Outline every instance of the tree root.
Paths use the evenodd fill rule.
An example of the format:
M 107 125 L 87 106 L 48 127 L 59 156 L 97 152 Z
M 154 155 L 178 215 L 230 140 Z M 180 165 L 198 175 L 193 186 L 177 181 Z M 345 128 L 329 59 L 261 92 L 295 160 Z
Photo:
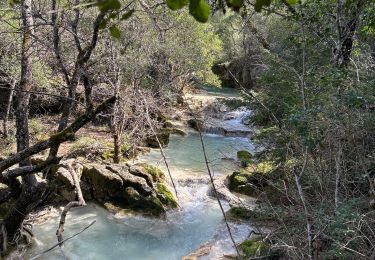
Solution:
M 75 188 L 75 191 L 77 195 L 77 201 L 72 201 L 67 204 L 64 208 L 61 214 L 60 219 L 59 226 L 56 232 L 57 239 L 58 239 L 59 246 L 61 247 L 63 243 L 63 239 L 62 234 L 64 232 L 64 228 L 66 216 L 68 213 L 72 208 L 86 205 L 86 204 L 83 197 L 80 185 L 80 181 L 76 172 L 73 167 L 71 163 L 69 164 L 68 165 L 68 169 L 73 179 Z

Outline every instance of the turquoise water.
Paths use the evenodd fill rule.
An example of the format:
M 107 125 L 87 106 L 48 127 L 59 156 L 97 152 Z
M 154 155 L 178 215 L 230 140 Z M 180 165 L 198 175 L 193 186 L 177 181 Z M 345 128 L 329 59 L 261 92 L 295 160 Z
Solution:
M 169 146 L 164 149 L 167 159 L 167 161 L 172 171 L 172 175 L 177 174 L 192 173 L 206 175 L 207 172 L 200 139 L 198 133 L 191 133 L 184 137 L 173 135 L 171 137 Z M 254 147 L 250 142 L 248 138 L 236 137 L 225 137 L 220 135 L 210 134 L 205 134 L 203 138 L 207 156 L 214 173 L 218 174 L 218 175 L 231 173 L 235 167 L 234 159 L 235 161 L 237 151 L 242 150 L 254 151 Z M 140 162 L 147 162 L 155 165 L 165 170 L 165 164 L 159 150 L 157 148 L 151 152 L 140 157 Z
M 74 209 L 68 214 L 64 235 L 65 238 L 79 231 L 94 220 L 97 220 L 95 224 L 83 233 L 64 244 L 64 253 L 68 259 L 110 259 L 147 260 L 177 260 L 193 251 L 206 241 L 211 241 L 216 247 L 215 253 L 232 252 L 233 249 L 223 222 L 223 217 L 216 200 L 206 195 L 209 185 L 202 183 L 195 183 L 194 185 L 178 186 L 180 209 L 168 212 L 165 220 L 137 216 L 129 216 L 121 219 L 116 218 L 100 207 L 93 204 L 80 208 Z M 179 175 L 192 174 L 199 176 L 205 176 L 206 172 L 199 138 L 198 134 L 190 134 L 186 137 L 172 136 L 169 147 L 165 149 L 173 174 L 178 179 Z M 223 137 L 216 135 L 205 135 L 204 140 L 208 155 L 216 174 L 222 174 L 231 172 L 235 166 L 234 162 L 222 158 L 235 158 L 237 150 L 254 149 L 246 138 Z M 57 240 L 55 234 L 58 224 L 58 216 L 56 215 L 43 224 L 33 228 L 39 244 L 27 252 L 26 259 L 36 255 L 55 244 Z M 140 160 L 157 165 L 163 166 L 160 153 L 157 149 L 141 157 Z M 66 259 L 58 247 L 52 251 L 45 254 L 37 259 Z M 243 239 L 249 232 L 247 226 L 239 226 L 232 224 L 239 239 Z M 206 259 L 214 259 L 212 255 Z

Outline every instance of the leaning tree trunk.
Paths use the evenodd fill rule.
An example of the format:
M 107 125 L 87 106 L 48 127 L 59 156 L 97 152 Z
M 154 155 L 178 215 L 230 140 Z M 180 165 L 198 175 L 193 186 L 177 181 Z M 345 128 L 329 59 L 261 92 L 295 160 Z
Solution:
M 32 75 L 31 71 L 32 67 L 32 62 L 31 57 L 33 50 L 32 37 L 33 23 L 33 19 L 31 11 L 32 1 L 30 0 L 23 0 L 21 3 L 21 13 L 23 29 L 23 36 L 21 58 L 21 79 L 17 90 L 16 126 L 17 150 L 19 152 L 29 147 L 29 135 L 28 122 L 30 91 L 32 87 Z M 8 239 L 14 240 L 16 232 L 19 231 L 26 216 L 28 215 L 39 198 L 37 190 L 37 182 L 34 175 L 22 176 L 22 191 L 14 206 L 7 215 L 3 222 L 6 230 Z M 29 156 L 19 163 L 19 167 L 30 166 L 31 164 Z

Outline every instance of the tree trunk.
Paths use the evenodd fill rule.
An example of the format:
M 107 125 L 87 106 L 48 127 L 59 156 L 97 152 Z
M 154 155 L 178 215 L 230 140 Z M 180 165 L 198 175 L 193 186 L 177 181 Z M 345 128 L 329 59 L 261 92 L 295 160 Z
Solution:
M 16 82 L 17 81 L 13 80 L 10 90 L 5 113 L 3 124 L 3 134 L 5 138 L 8 137 L 8 122 L 10 114 L 11 107 L 13 98 L 14 91 L 16 83 Z
M 360 17 L 366 1 L 362 0 L 358 0 L 355 7 L 352 6 L 346 7 L 347 3 L 342 0 L 337 0 L 336 5 L 336 23 L 338 36 L 336 45 L 335 50 L 335 57 L 336 65 L 340 68 L 346 67 L 349 65 L 352 51 L 353 49 L 354 37 L 357 30 Z
M 120 161 L 120 150 L 119 135 L 118 137 L 117 131 L 114 132 L 116 132 L 113 136 L 114 144 L 114 153 L 113 162 L 115 163 L 119 163 Z
M 21 58 L 21 78 L 17 93 L 16 124 L 17 152 L 19 152 L 29 147 L 29 135 L 28 122 L 30 91 L 32 87 L 32 61 L 31 57 L 33 50 L 32 37 L 33 31 L 33 19 L 31 11 L 32 4 L 32 0 L 23 0 L 21 3 L 21 13 L 23 29 L 23 36 Z M 34 175 L 27 175 L 22 177 L 22 191 L 14 206 L 7 215 L 4 220 L 4 223 L 8 238 L 14 239 L 14 236 L 21 227 L 24 219 L 28 215 L 39 198 L 40 193 L 38 193 L 37 181 Z M 30 158 L 28 157 L 18 163 L 20 167 L 27 166 L 31 166 Z

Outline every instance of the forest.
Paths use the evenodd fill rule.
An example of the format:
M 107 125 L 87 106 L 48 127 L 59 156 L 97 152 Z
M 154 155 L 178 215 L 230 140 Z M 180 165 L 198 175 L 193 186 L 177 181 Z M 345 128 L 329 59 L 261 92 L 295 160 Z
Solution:
M 375 2 L 371 0 L 90 0 L 9 0 L 0 2 L 0 178 L 0 259 L 128 259 L 132 260 L 259 259 L 375 259 Z

